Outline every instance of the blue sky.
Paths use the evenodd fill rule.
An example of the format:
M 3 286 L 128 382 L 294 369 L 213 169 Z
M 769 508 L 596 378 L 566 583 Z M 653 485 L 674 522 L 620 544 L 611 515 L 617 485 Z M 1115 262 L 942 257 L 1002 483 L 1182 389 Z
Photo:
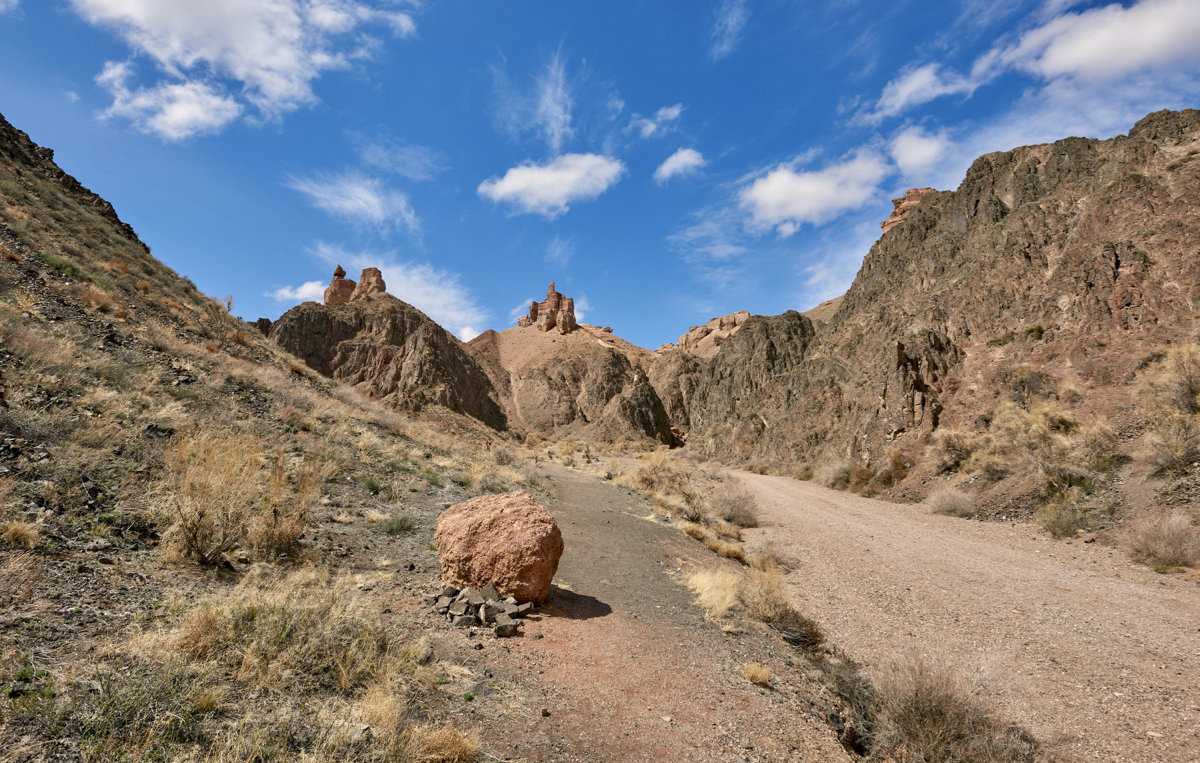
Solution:
M 318 298 L 335 267 L 382 266 L 390 292 L 416 305 L 461 337 L 508 326 L 551 279 L 577 303 L 586 322 L 609 326 L 633 342 L 654 348 L 710 317 L 743 309 L 766 314 L 810 307 L 845 290 L 891 209 L 890 199 L 915 185 L 954 189 L 978 154 L 1075 135 L 1110 138 L 1153 109 L 1200 107 L 1200 0 L 1150 0 L 1113 4 L 1049 0 L 826 2 L 779 0 L 517 2 L 446 0 L 0 0 L 0 113 L 55 153 L 59 164 L 114 204 L 161 259 L 213 296 L 233 295 L 237 315 L 274 317 L 304 298 Z

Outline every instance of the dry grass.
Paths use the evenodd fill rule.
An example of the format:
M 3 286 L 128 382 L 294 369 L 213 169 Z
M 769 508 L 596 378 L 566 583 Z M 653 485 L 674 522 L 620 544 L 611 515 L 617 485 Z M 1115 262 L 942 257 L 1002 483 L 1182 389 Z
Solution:
M 769 667 L 756 662 L 751 662 L 742 666 L 741 671 L 741 675 L 747 680 L 756 685 L 763 687 L 768 687 L 771 681 L 772 673 Z
M 17 520 L 0 525 L 0 536 L 10 543 L 16 544 L 30 550 L 36 546 L 39 538 L 38 526 L 25 521 Z
M 425 763 L 466 763 L 477 760 L 480 746 L 478 739 L 474 734 L 464 734 L 451 726 L 447 725 L 442 727 L 428 726 L 414 727 L 407 730 L 403 737 L 401 747 L 403 760 Z
M 632 485 L 650 496 L 671 513 L 675 513 L 684 508 L 697 505 L 697 495 L 692 485 L 688 469 L 680 464 L 666 452 L 656 451 L 641 460 L 630 476 Z
M 853 472 L 855 468 L 854 464 L 846 462 L 839 462 L 823 467 L 817 474 L 817 481 L 822 485 L 830 489 L 844 490 L 849 486 Z
M 765 565 L 760 569 L 751 568 L 743 573 L 719 569 L 698 571 L 689 576 L 687 584 L 710 619 L 720 619 L 739 605 L 749 617 L 764 622 L 774 630 L 788 643 L 808 651 L 817 650 L 824 641 L 824 636 L 817 624 L 800 613 L 792 603 L 784 588 L 780 570 L 772 565 Z
M 1194 567 L 1200 559 L 1200 529 L 1189 515 L 1179 510 L 1171 513 L 1145 517 L 1130 524 L 1125 532 L 1125 540 L 1131 556 L 1134 560 L 1151 566 L 1160 571 L 1167 571 L 1180 567 Z
M 711 619 L 719 619 L 723 617 L 739 603 L 739 593 L 742 579 L 740 573 L 726 569 L 699 570 L 688 577 L 686 586 L 697 596 L 697 602 Z
M 709 508 L 711 513 L 725 521 L 743 528 L 754 528 L 759 526 L 757 503 L 753 495 L 741 485 L 727 484 L 716 490 L 709 500 Z
M 0 566 L 0 607 L 16 604 L 27 599 L 43 577 L 44 571 L 40 563 L 33 554 L 25 553 L 9 554 Z
M 930 493 L 925 502 L 933 513 L 964 518 L 974 517 L 974 497 L 968 493 L 954 488 L 943 488 Z
M 933 438 L 935 446 L 940 454 L 940 465 L 943 470 L 955 469 L 964 463 L 980 446 L 979 437 L 974 433 L 952 428 L 943 428 L 936 431 Z
M 204 564 L 213 564 L 223 552 L 230 550 L 244 541 L 253 506 L 260 494 L 261 446 L 257 439 L 248 434 L 214 431 L 198 431 L 181 435 L 164 453 L 164 468 L 167 479 L 165 511 L 171 522 L 167 538 L 169 549 L 179 556 Z
M 969 761 L 981 763 L 1008 763 L 1034 760 L 1037 745 L 1023 729 L 999 719 L 978 697 L 975 688 L 955 672 L 937 668 L 923 658 L 911 658 L 895 665 L 877 684 L 879 708 L 875 723 L 874 755 L 889 755 L 900 761 Z
M 75 295 L 86 305 L 90 308 L 106 314 L 110 314 L 117 318 L 123 320 L 128 318 L 128 311 L 117 302 L 111 295 L 96 287 L 88 285 L 81 285 L 75 291 Z
M 1195 343 L 1172 346 L 1162 353 L 1161 362 L 1147 368 L 1139 377 L 1137 396 L 1138 407 L 1146 424 L 1145 448 L 1140 457 L 1152 466 L 1156 473 L 1175 475 L 1184 474 L 1200 457 L 1200 348 Z
M 299 540 L 307 528 L 310 512 L 320 496 L 321 472 L 317 459 L 312 454 L 306 454 L 296 469 L 293 478 L 289 479 L 285 465 L 286 455 L 279 451 L 274 457 L 263 507 L 250 521 L 247 536 L 250 545 L 261 558 L 291 557 L 297 553 Z
M 1083 504 L 1085 498 L 1084 491 L 1076 486 L 1063 491 L 1051 494 L 1036 510 L 1035 515 L 1046 531 L 1056 538 L 1072 537 L 1080 530 L 1088 526 L 1089 514 Z

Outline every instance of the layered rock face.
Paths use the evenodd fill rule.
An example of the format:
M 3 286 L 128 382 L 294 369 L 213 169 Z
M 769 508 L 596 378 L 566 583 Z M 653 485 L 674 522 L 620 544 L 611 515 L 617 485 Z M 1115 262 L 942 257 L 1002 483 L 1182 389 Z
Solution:
M 902 198 L 893 199 L 894 210 L 888 219 L 880 223 L 881 231 L 885 234 L 894 227 L 904 221 L 912 209 L 916 207 L 925 196 L 936 193 L 936 189 L 925 187 L 907 190 Z
M 738 331 L 741 326 L 751 317 L 749 311 L 743 310 L 732 314 L 716 317 L 701 326 L 692 326 L 686 334 L 682 335 L 674 345 L 668 344 L 659 348 L 659 352 L 675 349 L 700 357 L 710 357 L 716 354 L 722 343 Z
M 1189 337 L 1200 305 L 1200 111 L 1152 113 L 1127 135 L 1104 141 L 1075 138 L 983 156 L 974 163 L 957 191 L 909 193 L 866 258 L 858 275 L 834 313 L 817 325 L 797 314 L 747 320 L 711 359 L 680 360 L 678 352 L 664 353 L 650 375 L 674 422 L 690 430 L 689 447 L 729 460 L 760 459 L 784 465 L 846 458 L 870 465 L 896 449 L 919 461 L 933 430 L 946 426 L 973 428 L 980 417 L 1014 394 L 1033 370 L 1090 390 L 1081 404 L 1083 416 L 1118 412 L 1139 364 L 1157 346 Z
M 434 536 L 446 586 L 483 588 L 491 583 L 501 595 L 514 597 L 518 602 L 542 602 L 549 593 L 564 547 L 561 532 L 549 512 L 523 490 L 509 494 L 481 496 L 450 507 L 438 517 Z
M 378 269 L 367 268 L 348 301 L 322 305 L 311 301 L 294 307 L 271 326 L 269 337 L 319 372 L 345 384 L 353 385 L 367 396 L 401 409 L 418 410 L 428 405 L 439 405 L 471 416 L 497 429 L 504 428 L 506 419 L 486 371 L 459 341 L 415 308 L 386 293 Z M 342 277 L 335 275 L 334 284 Z
M 546 301 L 531 303 L 529 314 L 518 319 L 518 326 L 525 328 L 532 326 L 543 332 L 557 329 L 559 333 L 565 334 L 577 328 L 573 298 L 567 298 L 555 290 L 555 282 L 551 281 L 549 285 Z

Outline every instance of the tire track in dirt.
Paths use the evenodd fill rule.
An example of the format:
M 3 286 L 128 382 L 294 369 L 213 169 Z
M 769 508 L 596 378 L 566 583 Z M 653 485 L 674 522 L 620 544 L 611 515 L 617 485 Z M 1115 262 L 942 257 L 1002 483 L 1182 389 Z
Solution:
M 1200 581 L 1195 573 L 1162 576 L 1129 561 L 1120 550 L 1098 544 L 1055 541 L 1028 524 L 1013 525 L 965 520 L 933 515 L 922 505 L 890 504 L 786 478 L 735 472 L 736 478 L 757 496 L 763 528 L 749 532 L 747 537 L 773 541 L 797 566 L 786 578 L 801 609 L 826 629 L 832 641 L 876 671 L 908 652 L 922 652 L 980 678 L 986 698 L 1037 736 L 1051 760 L 1200 761 Z

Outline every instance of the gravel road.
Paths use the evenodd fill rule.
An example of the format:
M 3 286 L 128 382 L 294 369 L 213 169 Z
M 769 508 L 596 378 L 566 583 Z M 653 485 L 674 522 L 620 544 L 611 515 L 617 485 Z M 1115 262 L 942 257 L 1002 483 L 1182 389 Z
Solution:
M 1031 525 L 983 522 L 933 515 L 922 505 L 890 504 L 786 478 L 735 472 L 736 476 L 759 500 L 763 527 L 747 534 L 751 540 L 771 540 L 797 564 L 787 578 L 801 610 L 822 624 L 833 641 L 877 671 L 905 653 L 922 653 L 960 669 L 980 682 L 982 695 L 1037 736 L 1051 760 L 1200 761 L 1200 580 L 1195 573 L 1161 575 L 1131 562 L 1120 550 L 1103 545 L 1053 540 Z

